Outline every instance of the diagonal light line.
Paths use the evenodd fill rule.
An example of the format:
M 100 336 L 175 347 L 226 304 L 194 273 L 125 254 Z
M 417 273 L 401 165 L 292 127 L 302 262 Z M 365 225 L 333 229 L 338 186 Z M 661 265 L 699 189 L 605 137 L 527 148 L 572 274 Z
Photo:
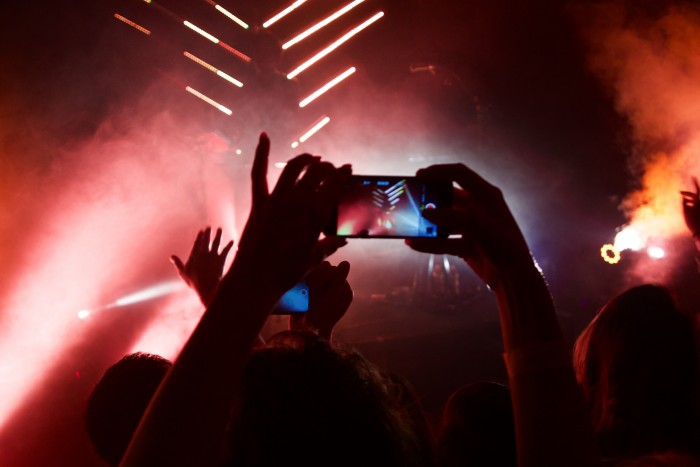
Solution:
M 332 79 L 317 90 L 299 102 L 299 106 L 301 109 L 317 98 L 345 79 L 351 75 L 356 71 L 356 67 L 350 67 L 339 75 Z
M 365 0 L 356 0 L 349 4 L 317 23 L 303 32 L 299 34 L 282 45 L 282 49 L 286 50 L 293 45 L 301 41 L 349 11 L 356 6 L 363 2 Z
M 346 42 L 354 36 L 384 16 L 384 12 L 380 11 L 342 36 L 292 71 L 287 76 L 288 79 L 292 79 L 330 53 Z
M 267 28 L 285 16 L 305 2 L 307 0 L 298 0 L 274 16 L 263 23 L 263 28 Z

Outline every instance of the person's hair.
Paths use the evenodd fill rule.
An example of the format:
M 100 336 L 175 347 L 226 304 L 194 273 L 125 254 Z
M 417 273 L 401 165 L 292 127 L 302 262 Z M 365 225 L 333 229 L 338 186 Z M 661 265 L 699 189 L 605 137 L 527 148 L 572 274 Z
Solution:
M 118 465 L 140 420 L 157 388 L 172 365 L 170 361 L 157 355 L 137 352 L 125 356 L 107 370 L 88 397 L 84 415 L 84 424 L 94 449 L 101 459 L 111 466 Z
M 700 374 L 694 329 L 691 319 L 678 309 L 670 292 L 662 286 L 648 284 L 631 288 L 610 300 L 577 339 L 574 351 L 574 361 L 577 379 L 591 408 L 594 426 L 602 453 L 608 457 L 633 456 L 673 449 L 698 452 L 700 409 Z
M 400 396 L 405 388 L 396 388 L 392 379 L 354 350 L 340 348 L 308 332 L 285 331 L 269 341 L 268 346 L 253 352 L 243 376 L 240 399 L 233 416 L 230 428 L 228 465 L 252 467 L 291 465 L 318 466 L 416 466 L 432 465 L 432 452 L 425 453 L 425 440 L 421 439 L 421 430 L 416 428 L 409 408 L 402 405 Z
M 517 467 L 514 421 L 509 389 L 504 385 L 494 382 L 477 382 L 463 385 L 453 392 L 444 406 L 438 437 L 438 459 L 440 467 L 459 467 L 463 466 L 484 467 Z

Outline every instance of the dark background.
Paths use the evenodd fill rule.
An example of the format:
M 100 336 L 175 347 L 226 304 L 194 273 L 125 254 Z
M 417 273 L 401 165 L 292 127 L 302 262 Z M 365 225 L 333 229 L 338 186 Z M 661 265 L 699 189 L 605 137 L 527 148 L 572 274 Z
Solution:
M 461 1 L 367 0 L 336 25 L 278 56 L 278 42 L 343 2 L 313 0 L 266 32 L 245 31 L 217 15 L 206 1 L 165 0 L 158 6 L 137 1 L 15 2 L 3 12 L 1 82 L 2 139 L 0 281 L 3 308 L 2 325 L 24 341 L 43 355 L 24 364 L 21 347 L 6 345 L 1 356 L 36 377 L 14 409 L 1 414 L 0 457 L 1 465 L 99 465 L 81 428 L 82 402 L 103 371 L 134 346 L 144 329 L 158 319 L 159 299 L 132 305 L 120 313 L 95 314 L 89 324 L 66 319 L 59 334 L 48 327 L 10 327 L 17 312 L 35 316 L 38 324 L 63 313 L 64 309 L 18 308 L 12 296 L 35 275 L 49 304 L 54 296 L 89 294 L 103 304 L 132 290 L 176 277 L 166 259 L 172 252 L 185 256 L 198 227 L 223 224 L 208 202 L 229 195 L 236 209 L 232 225 L 240 232 L 247 210 L 247 176 L 257 135 L 263 130 L 271 134 L 274 161 L 283 161 L 301 151 L 320 153 L 337 163 L 352 162 L 356 173 L 409 174 L 432 163 L 464 162 L 503 189 L 549 282 L 566 336 L 571 341 L 610 296 L 642 280 L 657 280 L 672 286 L 684 308 L 693 311 L 700 305 L 692 242 L 683 236 L 666 239 L 667 258 L 655 264 L 641 254 L 630 253 L 615 267 L 602 261 L 599 250 L 627 220 L 619 205 L 628 192 L 639 186 L 638 171 L 630 162 L 638 143 L 628 117 L 615 111 L 615 92 L 590 69 L 585 31 L 589 2 L 478 0 Z M 373 360 L 410 378 L 434 420 L 448 394 L 461 383 L 487 379 L 505 382 L 496 309 L 490 291 L 461 263 L 440 257 L 416 254 L 396 240 L 352 240 L 333 260 L 349 259 L 356 300 L 337 330 L 336 338 L 356 346 Z M 107 272 L 105 280 L 92 282 L 71 275 L 72 268 L 47 280 L 40 271 L 64 260 L 61 232 L 75 228 L 101 238 L 72 259 Z M 381 8 L 386 16 L 291 83 L 283 75 L 319 47 Z M 225 3 L 221 4 L 254 26 L 287 4 L 270 0 Z M 319 83 L 351 64 L 359 69 L 351 78 L 303 110 L 295 104 Z M 654 22 L 674 4 L 667 2 L 612 2 L 632 17 Z M 183 27 L 178 19 L 187 18 L 253 58 L 248 65 Z M 181 56 L 183 49 L 204 58 L 247 83 L 237 90 Z M 93 186 L 90 181 L 114 172 L 142 174 L 144 185 Z M 332 122 L 295 151 L 288 145 L 322 114 L 331 116 Z M 139 165 L 165 144 L 183 151 L 156 170 Z M 184 92 L 187 84 L 233 108 L 231 118 Z M 136 141 L 127 156 L 106 161 L 116 141 Z M 115 11 L 152 30 L 150 37 L 114 19 Z M 202 135 L 226 147 L 210 158 Z M 50 251 L 55 240 L 58 253 L 45 261 L 32 252 Z M 284 318 L 271 318 L 266 333 L 284 327 Z M 130 211 L 130 205 L 154 205 L 152 212 Z M 61 216 L 80 205 L 86 217 Z M 111 238 L 110 233 L 122 229 L 128 234 Z M 152 134 L 134 136 L 141 126 Z M 195 166 L 198 176 L 186 178 Z

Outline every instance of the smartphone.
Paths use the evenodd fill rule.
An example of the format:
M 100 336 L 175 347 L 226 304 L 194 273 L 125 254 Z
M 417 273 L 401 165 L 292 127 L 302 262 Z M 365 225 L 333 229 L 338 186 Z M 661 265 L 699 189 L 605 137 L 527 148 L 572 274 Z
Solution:
M 450 233 L 422 217 L 423 210 L 439 207 L 450 207 L 452 202 L 452 183 L 448 181 L 425 180 L 410 176 L 375 176 L 353 175 L 342 195 L 330 223 L 324 230 L 324 234 L 350 238 L 447 238 Z
M 282 315 L 289 314 L 304 313 L 308 312 L 309 306 L 309 288 L 305 281 L 301 281 L 285 293 L 280 299 L 272 310 L 271 314 Z

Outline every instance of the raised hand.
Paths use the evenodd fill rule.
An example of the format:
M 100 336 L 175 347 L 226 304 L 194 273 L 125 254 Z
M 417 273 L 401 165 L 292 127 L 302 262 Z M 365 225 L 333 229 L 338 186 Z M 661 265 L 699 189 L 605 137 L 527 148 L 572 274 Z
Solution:
M 198 232 L 188 258 L 185 264 L 176 254 L 170 257 L 179 275 L 198 295 L 205 306 L 209 304 L 221 279 L 226 259 L 229 252 L 233 245 L 233 240 L 229 241 L 219 252 L 222 234 L 222 229 L 218 228 L 211 242 L 211 226 L 207 228 Z
M 319 238 L 323 227 L 329 219 L 342 190 L 351 174 L 351 169 L 349 165 L 338 168 L 327 162 L 322 162 L 318 156 L 303 154 L 290 160 L 281 174 L 273 191 L 269 192 L 266 178 L 270 144 L 267 135 L 263 133 L 260 138 L 252 171 L 252 206 L 249 218 L 241 238 L 233 268 L 242 268 L 241 275 L 259 271 L 269 285 L 276 288 L 280 295 L 301 279 L 309 269 L 322 260 L 325 255 L 324 249 L 337 249 L 342 243 L 338 240 L 324 240 L 331 245 L 319 246 Z
M 343 261 L 336 266 L 332 266 L 329 262 L 323 261 L 309 272 L 305 279 L 309 288 L 310 300 L 310 306 L 308 312 L 304 314 L 290 314 L 289 328 L 295 330 L 305 330 L 310 329 L 317 332 L 320 336 L 330 340 L 334 327 L 345 314 L 353 299 L 353 292 L 346 279 L 349 273 L 350 265 L 347 261 Z
M 454 202 L 452 208 L 439 208 L 423 211 L 424 217 L 435 224 L 448 228 L 451 233 L 461 235 L 461 238 L 435 239 L 411 239 L 406 241 L 409 246 L 418 251 L 440 254 L 450 254 L 463 258 L 482 279 L 493 288 L 500 280 L 500 273 L 514 264 L 527 265 L 533 264 L 527 244 L 503 197 L 501 190 L 489 183 L 476 173 L 461 163 L 460 164 L 436 165 L 418 171 L 417 176 L 428 179 L 438 179 L 456 182 L 462 188 L 454 190 Z
M 683 212 L 686 225 L 690 232 L 694 236 L 700 236 L 700 187 L 697 178 L 693 177 L 693 181 L 695 188 L 695 192 L 685 191 L 681 191 L 683 207 Z

